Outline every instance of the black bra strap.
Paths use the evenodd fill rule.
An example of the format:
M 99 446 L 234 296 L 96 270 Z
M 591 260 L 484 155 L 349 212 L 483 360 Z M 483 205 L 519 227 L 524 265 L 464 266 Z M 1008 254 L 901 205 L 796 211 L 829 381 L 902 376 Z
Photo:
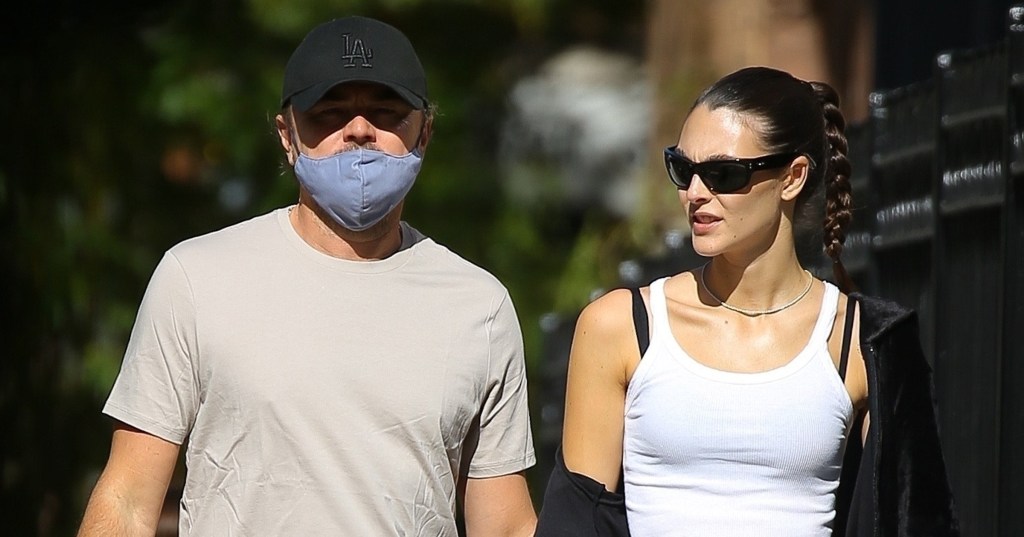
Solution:
M 634 326 L 636 331 L 639 350 L 641 358 L 649 346 L 649 331 L 647 310 L 640 292 L 638 288 L 630 288 L 632 296 L 632 309 Z
M 845 381 L 845 376 L 847 368 L 852 335 L 852 328 L 856 303 L 856 299 L 852 297 L 848 297 L 847 303 L 841 352 L 839 368 L 839 375 L 841 379 Z

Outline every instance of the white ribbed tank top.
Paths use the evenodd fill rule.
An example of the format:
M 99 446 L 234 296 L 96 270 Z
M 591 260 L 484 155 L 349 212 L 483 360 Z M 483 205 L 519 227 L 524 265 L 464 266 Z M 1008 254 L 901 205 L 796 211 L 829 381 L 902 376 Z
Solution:
M 651 342 L 628 386 L 625 404 L 623 469 L 628 520 L 632 537 L 665 536 L 829 536 L 832 532 L 835 498 L 853 405 L 828 351 L 827 342 L 834 321 L 840 292 L 827 281 L 819 316 L 807 345 L 788 364 L 762 373 L 738 373 L 713 369 L 690 358 L 674 338 L 669 328 L 663 278 L 650 284 Z

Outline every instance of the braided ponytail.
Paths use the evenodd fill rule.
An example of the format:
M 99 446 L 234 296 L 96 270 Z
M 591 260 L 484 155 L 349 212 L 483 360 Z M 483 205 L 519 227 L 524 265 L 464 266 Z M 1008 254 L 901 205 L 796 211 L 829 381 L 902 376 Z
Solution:
M 852 291 L 855 287 L 841 260 L 841 255 L 846 236 L 846 231 L 851 221 L 852 190 L 850 182 L 851 165 L 847 157 L 848 145 L 845 133 L 845 120 L 839 108 L 839 97 L 831 86 L 818 82 L 810 82 L 811 87 L 822 106 L 823 111 L 827 162 L 824 167 L 825 199 L 825 210 L 823 242 L 826 254 L 833 260 L 833 272 L 837 283 L 844 292 Z

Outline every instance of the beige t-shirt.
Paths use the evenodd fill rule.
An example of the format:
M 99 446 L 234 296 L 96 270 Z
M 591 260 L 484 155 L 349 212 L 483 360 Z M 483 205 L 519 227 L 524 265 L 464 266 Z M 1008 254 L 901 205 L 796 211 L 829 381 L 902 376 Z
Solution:
M 494 277 L 405 225 L 402 233 L 416 235 L 416 243 L 381 261 L 355 262 L 329 257 L 308 246 L 293 230 L 284 208 L 234 226 L 181 243 L 168 251 L 157 267 L 142 302 L 123 364 L 103 412 L 114 418 L 175 443 L 186 443 L 187 474 L 179 525 L 181 536 L 456 536 L 455 497 L 459 477 L 482 478 L 518 472 L 535 463 L 528 412 L 522 338 L 513 305 L 505 288 Z

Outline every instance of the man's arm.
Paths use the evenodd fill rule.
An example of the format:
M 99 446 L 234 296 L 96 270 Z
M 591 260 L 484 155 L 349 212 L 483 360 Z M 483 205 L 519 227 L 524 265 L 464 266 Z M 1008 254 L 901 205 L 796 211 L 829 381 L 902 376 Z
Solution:
M 176 465 L 179 449 L 177 445 L 119 422 L 114 431 L 109 459 L 90 497 L 78 537 L 134 537 L 155 535 L 165 496 Z
M 519 473 L 487 478 L 467 478 L 465 487 L 464 513 L 467 537 L 533 537 L 536 525 L 536 514 L 532 504 L 524 473 Z

